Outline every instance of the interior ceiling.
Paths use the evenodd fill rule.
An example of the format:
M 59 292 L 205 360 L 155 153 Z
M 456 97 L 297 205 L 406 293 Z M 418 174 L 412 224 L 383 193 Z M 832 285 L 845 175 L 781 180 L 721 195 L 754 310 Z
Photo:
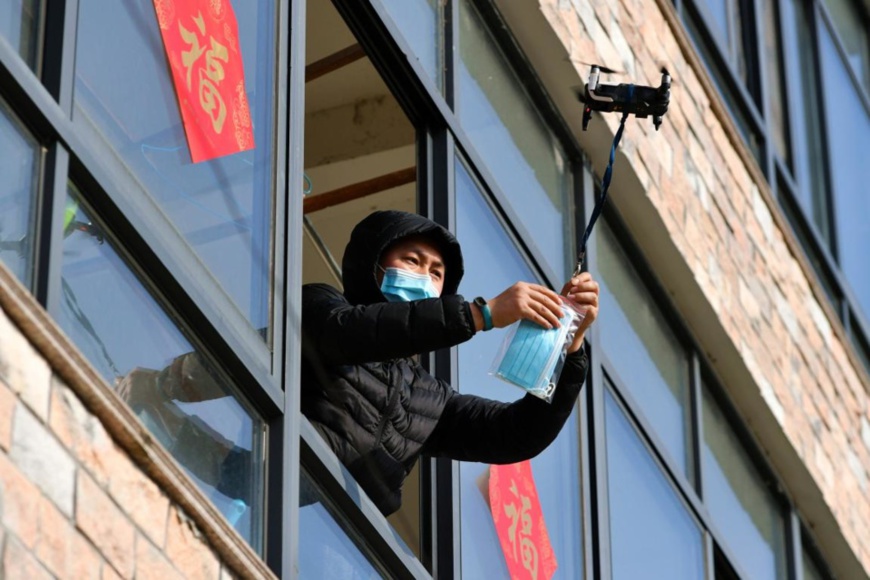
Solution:
M 367 57 L 363 57 L 306 82 L 305 101 L 305 172 L 310 181 L 312 198 L 415 166 L 415 130 Z M 355 224 L 372 210 L 389 208 L 416 211 L 416 183 L 407 183 L 358 198 L 349 198 L 338 205 L 307 213 L 306 234 L 303 239 L 303 282 L 324 282 L 340 287 L 340 280 L 329 267 L 329 260 L 320 249 L 324 249 L 340 264 L 346 243 Z M 308 3 L 306 41 L 306 67 L 356 45 L 357 41 L 329 0 Z
M 340 73 L 334 72 L 307 83 L 305 107 L 307 114 L 332 108 L 366 99 L 389 94 L 389 91 L 368 58 L 365 57 L 339 69 Z M 358 43 L 356 39 L 346 25 L 330 1 L 322 0 L 307 4 L 306 59 L 306 66 Z

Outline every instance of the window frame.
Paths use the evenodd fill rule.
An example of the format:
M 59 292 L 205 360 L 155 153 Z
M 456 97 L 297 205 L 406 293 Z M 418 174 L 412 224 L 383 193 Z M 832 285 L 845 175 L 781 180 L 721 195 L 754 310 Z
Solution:
M 115 248 L 135 271 L 163 308 L 173 311 L 194 344 L 202 348 L 261 415 L 267 429 L 265 508 L 261 554 L 276 573 L 291 570 L 295 559 L 295 542 L 285 549 L 286 538 L 295 536 L 292 502 L 281 502 L 282 495 L 298 488 L 298 474 L 285 466 L 298 464 L 298 440 L 284 438 L 298 433 L 296 422 L 284 420 L 298 412 L 299 403 L 290 388 L 286 394 L 282 388 L 287 377 L 298 376 L 299 359 L 293 338 L 293 328 L 284 326 L 294 315 L 283 304 L 298 304 L 301 270 L 296 272 L 291 236 L 301 235 L 301 220 L 287 220 L 287 166 L 295 163 L 301 176 L 301 131 L 288 133 L 286 119 L 294 114 L 288 102 L 287 74 L 293 74 L 297 85 L 304 82 L 304 66 L 290 67 L 290 56 L 305 52 L 290 49 L 290 43 L 304 47 L 304 34 L 290 37 L 291 12 L 295 23 L 304 22 L 304 2 L 293 2 L 293 10 L 286 10 L 280 2 L 275 9 L 275 81 L 271 98 L 275 117 L 273 157 L 276 169 L 271 188 L 274 224 L 288 223 L 287 230 L 279 227 L 272 232 L 272 323 L 274 330 L 272 353 L 243 316 L 232 317 L 238 309 L 195 282 L 198 263 L 184 246 L 167 241 L 176 237 L 169 224 L 158 219 L 142 220 L 135 203 L 117 192 L 128 190 L 129 179 L 96 155 L 87 138 L 82 138 L 72 121 L 72 96 L 75 79 L 74 60 L 79 0 L 46 0 L 43 52 L 44 74 L 40 79 L 7 43 L 0 43 L 0 82 L 3 97 L 41 145 L 42 159 L 37 207 L 34 297 L 52 315 L 59 311 L 62 236 L 56 224 L 63 223 L 67 182 L 75 182 L 95 221 L 100 222 L 115 240 L 124 241 Z M 301 196 L 297 213 L 301 217 Z
M 829 290 L 827 296 L 858 356 L 854 360 L 870 371 L 870 313 L 862 313 L 837 260 L 837 246 L 841 243 L 834 219 L 836 197 L 833 188 L 827 143 L 831 136 L 823 113 L 825 94 L 820 81 L 816 79 L 818 106 L 815 110 L 822 145 L 825 221 L 828 232 L 820 232 L 814 223 L 814 217 L 804 210 L 799 199 L 798 186 L 789 164 L 778 155 L 769 119 L 770 113 L 767 101 L 768 82 L 757 59 L 763 54 L 764 30 L 760 5 L 752 0 L 737 0 L 751 16 L 753 31 L 745 42 L 756 50 L 746 54 L 750 76 L 755 78 L 754 90 L 746 90 L 730 63 L 731 50 L 726 54 L 711 31 L 702 7 L 703 0 L 673 0 L 682 23 L 690 33 L 689 39 L 708 71 L 741 135 L 784 212 L 813 269 Z M 815 71 L 819 71 L 820 47 L 819 26 L 827 26 L 840 56 L 845 62 L 854 88 L 866 110 L 870 113 L 870 90 L 859 82 L 854 68 L 845 56 L 844 44 L 823 0 L 812 0 L 807 6 L 801 6 L 808 17 Z M 771 0 L 776 11 L 777 40 L 782 48 L 780 66 L 783 79 L 786 132 L 792 154 L 795 140 L 804 138 L 797 134 L 795 116 L 805 112 L 797 110 L 794 99 L 788 99 L 789 87 L 794 85 L 787 64 L 800 57 L 789 52 L 782 42 L 782 31 L 793 24 L 786 21 L 779 3 L 784 0 Z M 866 6 L 859 5 L 864 22 L 870 22 Z
M 792 552 L 789 518 L 798 513 L 795 504 L 787 495 L 779 477 L 766 461 L 757 440 L 749 431 L 722 383 L 704 357 L 703 350 L 692 335 L 658 277 L 649 265 L 616 208 L 608 205 L 601 214 L 616 234 L 633 267 L 639 271 L 648 291 L 666 319 L 670 328 L 690 356 L 690 390 L 691 422 L 694 432 L 691 436 L 690 448 L 696 483 L 689 481 L 641 411 L 629 388 L 619 376 L 618 369 L 608 357 L 601 343 L 600 332 L 594 325 L 587 339 L 594 356 L 586 386 L 591 408 L 594 437 L 592 456 L 596 478 L 598 506 L 594 507 L 599 525 L 596 569 L 602 576 L 610 574 L 609 524 L 601 524 L 608 519 L 606 495 L 606 444 L 602 427 L 604 420 L 604 402 L 603 389 L 610 382 L 614 397 L 623 408 L 632 424 L 675 492 L 688 507 L 711 542 L 708 552 L 708 564 L 713 567 L 713 558 L 717 552 L 741 578 L 749 577 L 743 570 L 704 502 L 704 482 L 702 460 L 703 424 L 701 399 L 703 385 L 706 384 L 739 443 L 760 475 L 765 479 L 781 516 L 786 539 L 783 546 L 786 568 L 783 572 L 787 578 L 800 564 Z M 592 235 L 588 252 L 590 269 L 597 272 L 598 254 L 597 243 Z M 590 174 L 584 182 L 591 185 L 596 182 Z M 586 200 L 594 199 L 591 194 L 586 194 Z

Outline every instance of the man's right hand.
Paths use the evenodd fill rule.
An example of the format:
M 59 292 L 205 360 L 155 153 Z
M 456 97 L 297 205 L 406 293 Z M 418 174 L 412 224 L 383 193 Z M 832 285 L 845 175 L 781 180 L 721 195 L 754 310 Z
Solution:
M 521 319 L 525 319 L 534 322 L 547 329 L 560 326 L 559 320 L 563 315 L 561 307 L 561 299 L 557 293 L 541 285 L 525 282 L 518 282 L 488 302 L 494 327 L 503 328 Z

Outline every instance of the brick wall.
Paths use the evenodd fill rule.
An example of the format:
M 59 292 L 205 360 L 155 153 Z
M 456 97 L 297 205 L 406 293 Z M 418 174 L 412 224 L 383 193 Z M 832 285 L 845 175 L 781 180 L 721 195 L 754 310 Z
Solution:
M 37 305 L 0 265 L 0 578 L 18 579 L 63 578 L 155 578 L 166 580 L 181 578 L 211 579 L 271 576 L 267 568 L 250 550 L 211 510 L 210 505 L 155 445 L 109 389 L 77 355 Z M 74 376 L 75 390 L 58 374 Z M 17 326 L 27 328 L 27 338 Z
M 687 269 L 689 282 L 669 288 L 730 393 L 736 399 L 775 467 L 786 465 L 790 453 L 803 464 L 782 475 L 812 528 L 819 512 L 813 497 L 823 501 L 865 572 L 870 571 L 870 494 L 867 487 L 870 468 L 870 382 L 771 194 L 760 171 L 743 144 L 667 0 L 540 0 L 537 10 L 558 42 L 560 55 L 547 55 L 571 63 L 573 70 L 554 82 L 566 86 L 583 86 L 590 61 L 626 70 L 628 79 L 615 81 L 659 85 L 659 67 L 666 63 L 674 78 L 670 110 L 658 134 L 649 122 L 635 121 L 626 132 L 616 173 L 624 175 L 621 183 L 614 185 L 614 201 L 639 234 L 641 245 L 663 239 L 675 250 L 666 260 L 682 262 L 679 266 L 661 264 L 663 269 Z M 612 137 L 619 118 L 610 114 L 605 122 Z M 775 438 L 783 436 L 790 450 L 775 449 Z M 700 295 L 701 307 L 691 302 L 692 293 Z M 602 173 L 603 159 L 595 161 L 596 172 Z M 599 139 L 593 147 L 601 150 L 607 139 Z M 653 263 L 657 250 L 650 248 Z

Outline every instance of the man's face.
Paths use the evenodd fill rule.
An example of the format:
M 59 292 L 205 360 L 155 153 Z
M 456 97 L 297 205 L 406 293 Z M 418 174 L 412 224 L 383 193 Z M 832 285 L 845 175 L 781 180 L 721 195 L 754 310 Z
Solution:
M 441 254 L 437 247 L 425 238 L 417 237 L 410 237 L 401 240 L 392 245 L 382 254 L 379 264 L 384 270 L 392 267 L 430 276 L 434 286 L 440 296 L 444 286 L 445 267 Z M 383 270 L 378 270 L 378 284 L 380 285 L 383 279 Z

